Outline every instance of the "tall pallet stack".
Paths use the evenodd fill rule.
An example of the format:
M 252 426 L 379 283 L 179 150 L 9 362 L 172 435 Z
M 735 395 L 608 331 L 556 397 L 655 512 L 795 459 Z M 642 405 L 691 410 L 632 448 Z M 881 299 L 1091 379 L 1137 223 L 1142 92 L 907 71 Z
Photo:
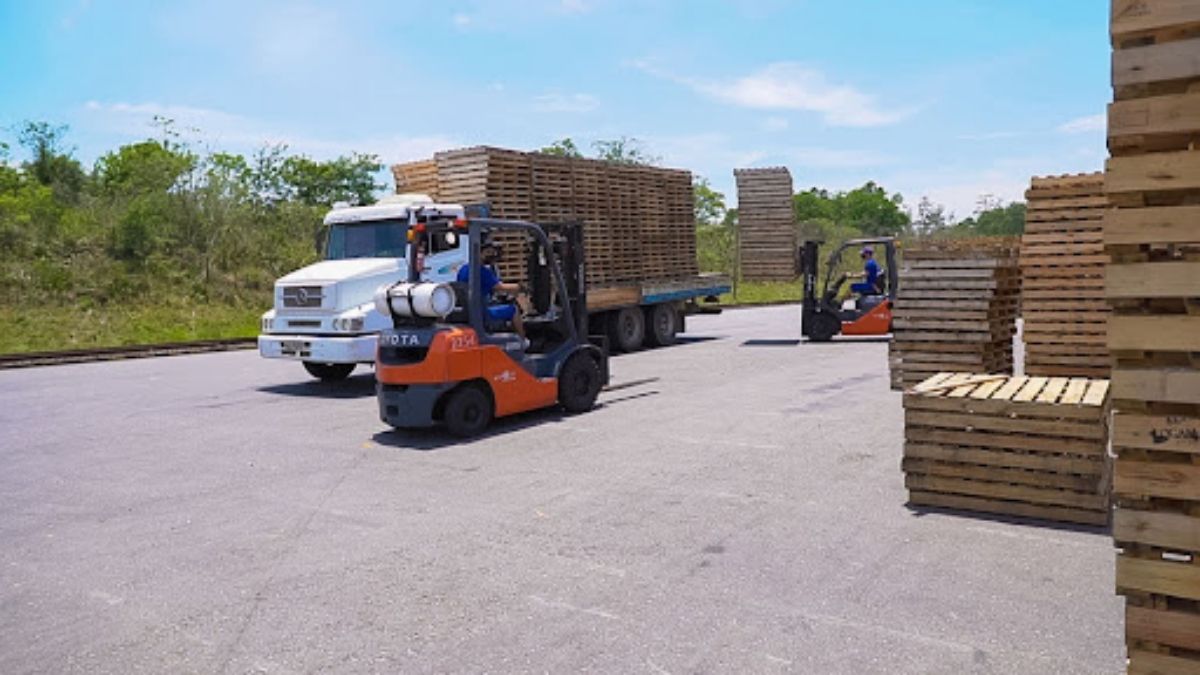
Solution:
M 1112 311 L 1108 345 L 1115 358 L 1113 377 L 1116 511 L 1113 532 L 1117 549 L 1116 590 L 1126 598 L 1126 640 L 1130 672 L 1200 673 L 1200 3 L 1195 0 L 1113 0 L 1111 17 L 1113 102 L 1108 111 L 1109 158 L 1104 182 L 1112 207 L 1104 217 L 1104 242 L 1111 259 L 1105 288 Z
M 1107 453 L 1109 381 L 1080 378 L 1057 378 L 938 373 L 905 393 L 905 448 L 902 466 L 912 505 L 952 508 L 1093 525 L 1108 523 L 1111 464 Z
M 759 281 L 787 281 L 796 279 L 797 244 L 793 203 L 793 186 L 790 172 L 784 167 L 741 169 L 734 171 L 738 194 L 738 254 L 740 279 Z
M 1104 274 L 1108 260 L 1102 242 L 1102 218 L 1107 202 L 1104 193 L 1103 172 L 1033 178 L 1026 193 L 1027 211 L 1025 230 L 1021 244 L 1022 290 L 1022 315 L 1024 319 L 1025 373 L 1031 375 L 1109 377 L 1110 365 L 1106 334 L 1109 310 L 1104 295 Z
M 398 192 L 424 192 L 439 200 L 466 204 L 489 203 L 493 217 L 548 223 L 572 221 L 583 222 L 588 264 L 588 283 L 594 286 L 630 284 L 698 274 L 691 176 L 687 171 L 554 156 L 481 146 L 437 153 L 433 159 L 392 166 Z M 501 268 L 505 278 L 520 279 L 524 272 L 516 256 L 509 256 Z
M 912 386 L 939 372 L 1011 373 L 1013 366 L 1012 346 L 1020 287 L 1016 240 L 1008 237 L 919 242 L 904 250 L 897 297 L 893 309 L 893 338 L 890 356 L 893 389 Z

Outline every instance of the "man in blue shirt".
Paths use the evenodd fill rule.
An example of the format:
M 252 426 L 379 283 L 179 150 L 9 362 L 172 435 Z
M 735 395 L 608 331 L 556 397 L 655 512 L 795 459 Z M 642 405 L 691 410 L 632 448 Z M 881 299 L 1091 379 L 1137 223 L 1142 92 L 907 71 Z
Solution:
M 869 246 L 862 249 L 860 255 L 864 261 L 864 271 L 855 276 L 864 280 L 861 282 L 851 284 L 851 291 L 864 295 L 878 294 L 883 291 L 878 287 L 879 267 L 873 256 L 873 249 Z M 848 277 L 852 275 L 847 273 Z
M 498 291 L 517 295 L 520 291 L 519 284 L 502 282 L 494 266 L 502 254 L 502 249 L 499 243 L 485 239 L 481 244 L 481 290 L 486 304 L 484 310 L 485 322 L 489 324 L 500 324 L 511 322 L 515 331 L 521 338 L 525 338 L 522 316 L 516 305 L 512 303 L 492 304 L 494 293 Z M 470 265 L 463 265 L 457 272 L 457 282 L 468 283 L 470 279 Z

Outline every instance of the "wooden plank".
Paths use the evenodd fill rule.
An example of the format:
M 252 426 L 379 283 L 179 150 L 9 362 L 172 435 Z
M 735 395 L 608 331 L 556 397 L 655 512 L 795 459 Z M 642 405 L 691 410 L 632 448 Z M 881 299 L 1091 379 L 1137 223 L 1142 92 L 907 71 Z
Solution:
M 1107 245 L 1118 245 L 1166 243 L 1193 243 L 1200 242 L 1200 205 L 1135 208 L 1122 208 L 1106 210 L 1104 217 L 1104 240 Z
M 919 427 L 905 429 L 906 440 L 930 443 L 939 443 L 970 447 L 991 447 L 1005 449 L 1019 449 L 1093 456 L 1103 455 L 1106 449 L 1101 444 L 1090 441 L 1075 439 L 1052 438 L 983 432 L 950 431 Z
M 1103 408 L 1095 405 L 1067 405 L 1047 406 L 1030 403 L 1016 403 L 1001 400 L 957 399 L 904 395 L 902 404 L 906 410 L 920 410 L 940 412 L 959 413 L 966 409 L 975 414 L 1002 415 L 1015 415 L 1023 418 L 1081 420 L 1094 424 L 1102 423 Z
M 1005 384 L 996 391 L 992 397 L 992 400 L 1005 401 L 1011 400 L 1012 396 L 1022 389 L 1030 379 L 1025 376 L 1014 376 L 1008 380 Z
M 909 495 L 909 503 L 918 506 L 925 506 L 991 513 L 1100 526 L 1107 523 L 1108 515 L 1106 511 L 1091 511 L 1030 503 L 998 500 L 961 495 L 912 490 Z
M 1200 152 L 1183 151 L 1179 152 L 1165 152 L 1125 157 L 1110 157 L 1106 163 L 1106 191 L 1110 194 L 1138 192 L 1195 189 L 1200 188 Z M 1197 61 L 1200 62 L 1200 38 L 1195 43 Z
M 1118 364 L 1113 370 L 1112 383 L 1112 394 L 1115 399 L 1200 404 L 1200 371 L 1188 368 L 1135 368 L 1125 367 Z
M 1200 315 L 1133 316 L 1125 315 L 1113 315 L 1109 321 L 1108 346 L 1113 350 L 1200 351 Z
M 1186 612 L 1135 606 L 1130 604 L 1126 606 L 1126 636 L 1130 639 L 1148 641 L 1170 646 L 1200 651 L 1200 613 Z M 1200 663 L 1193 662 L 1193 668 L 1200 669 Z
M 1200 37 L 1132 48 L 1112 51 L 1111 69 L 1111 83 L 1114 88 L 1126 86 L 1190 78 L 1200 76 Z
M 1108 110 L 1108 138 L 1121 138 L 1127 136 L 1136 136 L 1174 134 L 1192 134 L 1200 130 L 1200 92 L 1134 99 L 1110 103 Z
M 1088 380 L 1083 378 L 1072 378 L 1063 394 L 1061 403 L 1074 405 L 1080 403 L 1088 385 Z
M 1059 397 L 1068 384 L 1068 378 L 1058 377 L 1054 377 L 1049 379 L 1045 387 L 1035 400 L 1037 403 L 1053 404 L 1057 402 Z
M 1170 512 L 1139 510 L 1121 507 L 1114 512 L 1113 529 L 1113 539 L 1119 543 L 1135 543 L 1181 551 L 1200 551 L 1200 516 L 1191 516 Z
M 1138 649 L 1131 649 L 1129 652 L 1128 675 L 1197 675 L 1200 671 L 1200 660 L 1198 660 Z
M 1136 263 L 1122 263 L 1109 265 L 1106 270 L 1106 295 L 1109 299 L 1174 297 L 1181 298 L 1200 297 L 1200 261 L 1172 262 Z
M 1006 384 L 1007 378 L 1003 380 L 998 379 L 980 384 L 970 395 L 972 399 L 987 399 L 994 394 L 996 390 Z
M 1048 382 L 1050 378 L 1040 377 L 1030 377 L 1020 391 L 1013 395 L 1012 400 L 1018 402 L 1026 402 L 1033 401 L 1037 395 Z
M 909 474 L 915 474 L 959 478 L 1025 485 L 1029 486 L 1070 490 L 1085 493 L 1100 493 L 1101 475 L 1077 475 L 1047 471 L 1033 471 L 1017 468 L 972 465 L 923 460 L 914 458 L 904 458 L 902 462 L 902 470 Z
M 1119 412 L 1114 415 L 1113 444 L 1116 448 L 1129 447 L 1200 455 L 1200 418 L 1181 416 L 1145 415 L 1131 413 Z
M 1110 33 L 1114 38 L 1131 34 L 1144 33 L 1170 27 L 1200 22 L 1200 6 L 1193 0 L 1154 0 L 1150 2 L 1143 0 L 1112 0 L 1110 7 Z
M 909 442 L 904 446 L 904 457 L 970 464 L 1092 475 L 1102 473 L 1104 465 L 1101 457 L 1074 457 L 1050 453 L 1014 452 L 998 449 L 982 449 Z
M 1140 559 L 1120 554 L 1117 558 L 1116 575 L 1118 594 L 1123 589 L 1171 596 L 1200 601 L 1200 566 L 1182 562 Z
M 906 474 L 905 479 L 906 488 L 912 490 L 958 494 L 995 499 L 1001 499 L 1090 510 L 1105 511 L 1107 521 L 1107 496 L 1063 490 L 973 480 L 915 474 Z
M 1025 419 L 964 412 L 960 414 L 939 412 L 930 412 L 915 410 L 905 410 L 905 425 L 958 430 L 970 430 L 990 431 L 1080 439 L 1107 440 L 1107 430 L 1090 423 L 1072 423 L 1068 421 L 1055 419 Z
M 1115 462 L 1114 481 L 1114 490 L 1120 494 L 1138 497 L 1156 497 L 1187 500 L 1200 499 L 1200 464 L 1188 464 L 1149 461 L 1136 461 L 1122 458 Z
M 1101 406 L 1105 403 L 1107 394 L 1110 387 L 1110 380 L 1094 380 L 1089 383 L 1088 389 L 1083 398 L 1082 405 L 1093 406 Z

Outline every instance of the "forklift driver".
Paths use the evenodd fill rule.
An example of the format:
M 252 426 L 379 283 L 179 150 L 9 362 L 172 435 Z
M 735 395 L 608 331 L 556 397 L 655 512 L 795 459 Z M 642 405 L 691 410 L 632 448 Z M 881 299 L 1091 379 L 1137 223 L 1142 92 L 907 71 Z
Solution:
M 485 310 L 485 318 L 489 324 L 512 323 L 514 331 L 524 340 L 525 336 L 521 312 L 515 301 L 515 297 L 521 292 L 519 284 L 502 282 L 495 267 L 496 262 L 502 257 L 502 248 L 500 244 L 491 240 L 484 240 L 481 244 L 481 289 L 486 303 Z M 492 304 L 495 291 L 508 293 L 514 296 L 513 303 Z M 470 280 L 470 265 L 463 265 L 458 272 L 456 281 L 467 284 Z
M 873 249 L 868 246 L 861 249 L 860 255 L 864 262 L 864 271 L 858 274 L 846 273 L 847 278 L 856 277 L 864 280 L 851 285 L 851 291 L 864 296 L 878 294 L 882 292 L 878 285 L 879 271 L 878 263 L 873 259 Z

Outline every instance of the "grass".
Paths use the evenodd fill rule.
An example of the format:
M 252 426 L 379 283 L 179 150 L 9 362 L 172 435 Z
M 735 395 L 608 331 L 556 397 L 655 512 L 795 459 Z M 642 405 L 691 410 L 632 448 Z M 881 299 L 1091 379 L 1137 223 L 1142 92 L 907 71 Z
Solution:
M 259 318 L 266 307 L 241 307 L 224 305 L 175 303 L 82 309 L 67 307 L 0 307 L 0 353 L 35 352 L 177 342 L 208 339 L 252 337 L 258 334 Z
M 721 296 L 720 300 L 723 305 L 748 305 L 771 304 L 787 302 L 799 302 L 802 298 L 803 288 L 800 280 L 793 282 L 754 282 L 742 281 L 736 285 L 736 294 L 726 294 Z

